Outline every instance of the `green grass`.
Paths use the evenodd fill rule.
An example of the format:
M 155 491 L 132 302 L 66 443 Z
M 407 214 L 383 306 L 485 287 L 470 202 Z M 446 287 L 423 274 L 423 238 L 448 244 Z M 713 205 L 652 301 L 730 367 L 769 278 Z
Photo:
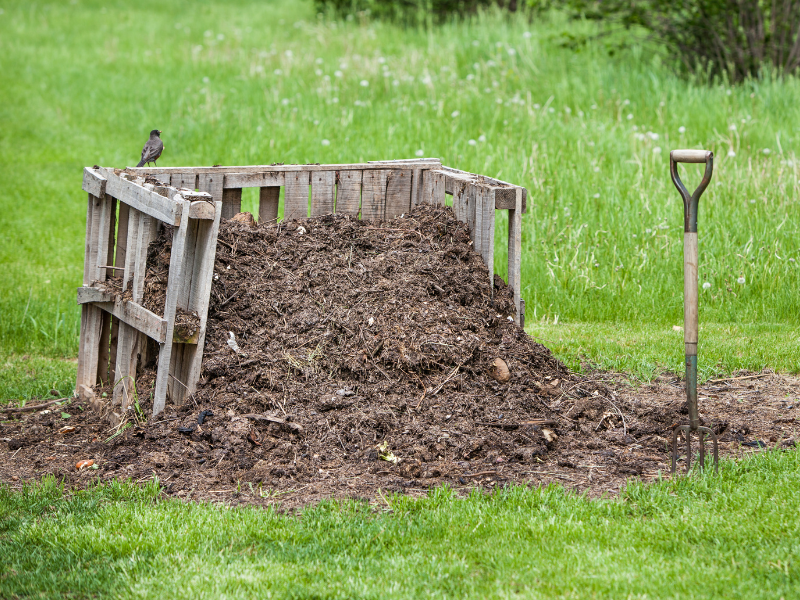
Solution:
M 572 368 L 579 371 L 594 368 L 629 374 L 636 378 L 647 382 L 664 372 L 683 373 L 685 357 L 682 331 L 676 331 L 669 325 L 633 323 L 535 323 L 526 327 L 527 332 L 552 350 L 554 354 Z M 768 368 L 778 371 L 797 371 L 800 345 L 800 332 L 795 325 L 759 323 L 755 324 L 701 324 L 699 334 L 699 376 L 702 381 L 717 375 L 725 375 L 741 369 L 756 371 Z
M 52 479 L 15 493 L 0 487 L 0 597 L 229 598 L 276 597 L 287 598 L 796 598 L 800 592 L 800 494 L 800 452 L 773 452 L 738 463 L 723 461 L 719 476 L 703 475 L 646 485 L 631 485 L 619 500 L 587 500 L 554 487 L 536 490 L 514 487 L 487 495 L 479 490 L 462 500 L 440 487 L 421 500 L 379 495 L 371 502 L 322 503 L 295 517 L 269 510 L 159 501 L 157 486 L 140 487 L 117 484 L 66 494 Z
M 682 208 L 668 176 L 668 149 L 685 146 L 713 148 L 718 157 L 714 180 L 700 207 L 700 278 L 712 286 L 701 295 L 702 322 L 800 325 L 800 214 L 797 142 L 800 125 L 800 80 L 756 81 L 734 88 L 723 85 L 702 88 L 676 78 L 661 62 L 660 56 L 635 44 L 612 59 L 600 42 L 577 53 L 559 46 L 561 32 L 589 28 L 552 19 L 533 23 L 491 15 L 425 32 L 380 23 L 320 21 L 306 2 L 141 2 L 136 4 L 80 0 L 74 3 L 4 2 L 0 20 L 0 184 L 3 190 L 0 302 L 0 344 L 5 351 L 58 357 L 75 356 L 79 317 L 73 293 L 81 278 L 85 203 L 80 187 L 81 167 L 97 163 L 119 167 L 134 164 L 149 129 L 164 130 L 163 165 L 354 161 L 422 155 L 441 157 L 446 164 L 520 183 L 530 190 L 530 209 L 524 218 L 523 291 L 530 321 L 559 318 L 561 322 L 621 322 L 669 325 L 680 321 L 682 300 Z M 498 228 L 497 270 L 504 273 L 503 226 Z M 700 177 L 699 168 L 689 167 L 688 186 Z

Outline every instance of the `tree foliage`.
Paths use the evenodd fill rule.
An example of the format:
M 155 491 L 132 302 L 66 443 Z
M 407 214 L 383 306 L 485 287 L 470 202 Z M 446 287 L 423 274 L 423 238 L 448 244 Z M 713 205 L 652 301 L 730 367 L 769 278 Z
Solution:
M 703 73 L 711 77 L 726 75 L 732 82 L 759 76 L 764 66 L 770 65 L 783 74 L 796 72 L 800 66 L 800 2 L 796 0 L 565 0 L 564 4 L 577 15 L 609 24 L 643 27 L 675 54 L 684 69 L 692 73 Z

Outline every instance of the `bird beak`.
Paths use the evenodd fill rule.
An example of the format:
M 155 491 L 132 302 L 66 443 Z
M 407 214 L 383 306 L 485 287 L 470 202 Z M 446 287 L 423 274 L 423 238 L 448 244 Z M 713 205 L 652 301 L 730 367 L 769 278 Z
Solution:
M 161 130 L 158 130 L 158 131 L 159 136 L 162 132 Z

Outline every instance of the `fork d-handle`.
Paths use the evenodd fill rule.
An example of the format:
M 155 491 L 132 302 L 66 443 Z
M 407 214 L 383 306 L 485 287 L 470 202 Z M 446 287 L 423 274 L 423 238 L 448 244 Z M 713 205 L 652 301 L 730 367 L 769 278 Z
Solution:
M 672 471 L 676 468 L 677 449 L 675 444 L 679 430 L 684 430 L 687 441 L 687 465 L 690 464 L 690 433 L 699 430 L 701 451 L 700 462 L 702 466 L 704 455 L 704 436 L 710 434 L 714 443 L 715 465 L 716 463 L 716 437 L 711 430 L 700 426 L 697 399 L 697 355 L 698 333 L 698 248 L 697 225 L 699 199 L 710 183 L 713 171 L 713 152 L 701 150 L 675 150 L 670 153 L 670 169 L 672 180 L 681 195 L 684 206 L 684 329 L 687 403 L 689 414 L 689 426 L 676 429 L 673 447 L 673 456 Z M 678 175 L 677 164 L 682 163 L 705 163 L 706 167 L 702 181 L 693 194 L 690 194 Z

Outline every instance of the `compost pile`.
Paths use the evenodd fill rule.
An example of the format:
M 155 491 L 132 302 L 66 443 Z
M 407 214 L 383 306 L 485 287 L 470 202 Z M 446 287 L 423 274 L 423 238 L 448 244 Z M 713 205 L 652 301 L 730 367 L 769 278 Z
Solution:
M 466 226 L 456 220 L 449 208 L 424 208 L 379 225 L 336 214 L 306 221 L 255 227 L 231 219 L 220 226 L 200 388 L 192 400 L 176 411 L 170 428 L 202 447 L 191 453 L 233 471 L 234 478 L 272 485 L 283 481 L 302 482 L 347 465 L 412 481 L 465 476 L 458 463 L 474 463 L 480 473 L 514 462 L 529 464 L 546 455 L 557 439 L 557 412 L 544 401 L 559 396 L 567 383 L 579 381 L 548 351 L 514 324 L 512 291 L 496 276 L 493 290 L 482 258 L 473 250 Z M 170 229 L 150 249 L 144 303 L 152 311 L 163 305 L 170 254 Z M 196 420 L 202 409 L 214 412 L 199 426 Z
M 461 489 L 510 483 L 558 481 L 593 494 L 616 490 L 632 475 L 654 476 L 667 465 L 670 428 L 686 417 L 681 385 L 673 377 L 654 393 L 637 392 L 621 379 L 576 376 L 514 323 L 511 290 L 496 276 L 493 289 L 481 257 L 473 251 L 466 226 L 455 219 L 450 208 L 420 207 L 410 214 L 380 224 L 334 215 L 309 220 L 255 226 L 238 217 L 220 224 L 201 380 L 198 391 L 180 407 L 170 403 L 156 418 L 149 418 L 154 373 L 146 367 L 136 376 L 140 410 L 132 410 L 123 426 L 113 429 L 90 405 L 75 401 L 67 409 L 44 410 L 2 430 L 17 462 L 0 468 L 1 477 L 38 477 L 49 472 L 75 483 L 118 477 L 144 481 L 157 475 L 168 495 L 301 505 L 325 497 L 375 497 L 378 490 L 420 493 L 443 482 Z M 155 312 L 162 313 L 171 247 L 170 227 L 150 246 L 143 304 Z M 722 412 L 704 421 L 732 442 L 745 440 L 749 425 L 730 426 Z M 95 460 L 94 470 L 75 471 L 78 459 Z

